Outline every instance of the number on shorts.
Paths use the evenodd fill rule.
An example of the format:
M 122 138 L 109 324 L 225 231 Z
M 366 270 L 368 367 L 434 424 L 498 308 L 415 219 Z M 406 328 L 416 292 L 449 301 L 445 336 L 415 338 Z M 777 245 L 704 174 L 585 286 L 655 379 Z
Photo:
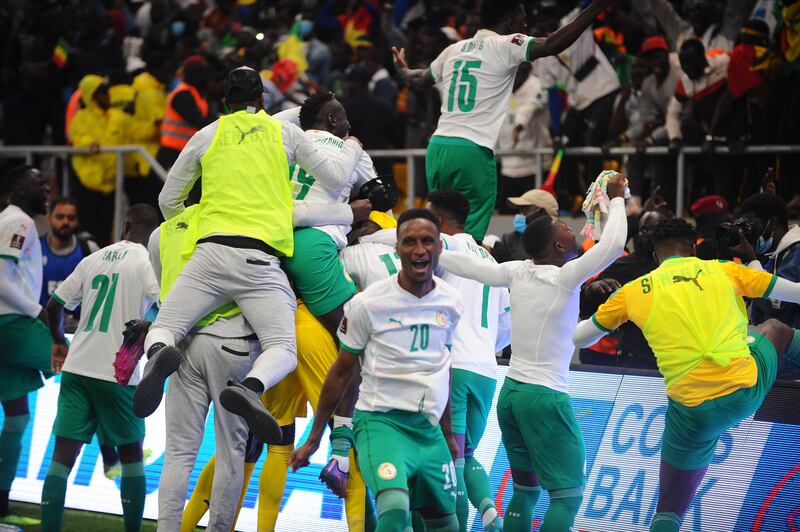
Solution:
M 98 292 L 86 326 L 84 330 L 89 331 L 93 329 L 96 317 L 102 307 L 103 310 L 100 321 L 99 328 L 99 332 L 107 332 L 109 324 L 114 301 L 119 274 L 114 272 L 111 280 L 105 275 L 101 274 L 94 277 L 92 281 L 91 287 Z
M 429 342 L 429 324 L 415 325 L 414 324 L 410 328 L 414 335 L 413 336 L 411 348 L 411 352 L 415 352 L 427 349 Z
M 445 479 L 443 487 L 446 491 L 457 487 L 457 479 L 454 465 L 452 461 L 446 464 L 442 464 L 442 471 L 444 474 Z
M 475 105 L 475 101 L 478 79 L 473 75 L 469 73 L 470 69 L 479 69 L 482 63 L 481 61 L 465 61 L 457 60 L 454 64 L 453 75 L 449 89 L 447 111 L 452 112 L 457 101 L 458 110 L 465 113 L 472 111 Z
M 398 255 L 396 252 L 391 254 L 388 253 L 380 255 L 379 258 L 383 263 L 386 267 L 389 275 L 394 275 L 398 271 L 392 256 L 393 255 L 395 259 L 400 260 Z
M 295 199 L 300 201 L 305 199 L 311 187 L 315 182 L 315 178 L 307 173 L 298 165 L 294 165 L 293 175 L 292 176 L 296 181 L 302 185 Z

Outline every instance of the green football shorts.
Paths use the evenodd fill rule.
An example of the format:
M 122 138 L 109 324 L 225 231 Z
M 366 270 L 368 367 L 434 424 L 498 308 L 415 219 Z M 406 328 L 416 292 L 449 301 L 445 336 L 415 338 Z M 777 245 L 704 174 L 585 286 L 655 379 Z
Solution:
M 305 228 L 294 231 L 294 256 L 284 259 L 285 266 L 309 311 L 315 316 L 327 314 L 350 299 L 356 292 L 355 282 L 345 272 L 339 256 L 339 250 L 333 239 L 325 232 L 315 228 Z
M 495 206 L 497 191 L 497 166 L 493 151 L 466 139 L 455 137 L 432 136 L 426 150 L 426 171 L 428 188 L 432 191 L 447 189 L 455 190 L 465 195 L 469 201 L 470 211 L 465 224 L 465 231 L 481 242 L 487 231 Z
M 53 435 L 89 443 L 96 432 L 100 444 L 116 447 L 137 442 L 143 440 L 145 435 L 145 421 L 135 415 L 133 409 L 133 398 L 135 387 L 131 385 L 123 387 L 117 383 L 62 371 L 56 419 L 53 428 Z
M 411 510 L 426 508 L 441 514 L 451 514 L 455 512 L 456 493 L 456 482 L 455 469 L 447 444 L 439 426 L 432 425 L 423 414 L 395 410 L 387 412 L 372 412 L 356 410 L 353 419 L 355 442 L 359 463 L 365 482 L 376 496 L 385 489 L 400 489 L 409 492 Z
M 661 455 L 663 460 L 679 470 L 692 471 L 709 465 L 712 461 L 718 440 L 721 434 L 757 411 L 776 379 L 778 368 L 778 357 L 773 345 L 765 336 L 755 333 L 749 333 L 755 339 L 749 346 L 751 354 L 755 360 L 758 372 L 757 382 L 753 387 L 740 389 L 728 395 L 709 400 L 693 407 L 688 407 L 670 399 L 666 414 Z
M 23 397 L 43 386 L 42 375 L 46 378 L 52 377 L 51 366 L 51 353 L 52 339 L 48 327 L 40 320 L 17 314 L 0 315 L 0 401 L 7 401 Z
M 520 471 L 534 471 L 542 487 L 546 490 L 554 490 L 581 487 L 585 485 L 585 447 L 583 438 L 574 413 L 569 395 L 540 385 L 525 384 L 507 377 L 501 390 L 497 410 L 503 441 L 511 468 Z
M 496 386 L 496 380 L 467 370 L 453 368 L 452 372 L 451 395 L 452 426 L 454 434 L 465 434 L 465 447 L 474 450 L 478 445 L 484 433 Z

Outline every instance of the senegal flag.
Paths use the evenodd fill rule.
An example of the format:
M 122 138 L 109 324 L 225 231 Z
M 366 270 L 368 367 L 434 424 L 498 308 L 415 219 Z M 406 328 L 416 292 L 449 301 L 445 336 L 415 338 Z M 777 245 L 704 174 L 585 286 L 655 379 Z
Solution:
M 302 20 L 298 17 L 295 21 L 288 36 L 278 45 L 277 50 L 279 60 L 289 60 L 295 62 L 297 69 L 297 74 L 299 75 L 306 71 L 308 67 L 308 63 L 305 56 L 305 46 L 302 38 L 300 28 Z
M 59 68 L 64 68 L 69 56 L 70 50 L 69 44 L 62 38 L 60 38 L 53 52 L 52 59 L 53 63 Z

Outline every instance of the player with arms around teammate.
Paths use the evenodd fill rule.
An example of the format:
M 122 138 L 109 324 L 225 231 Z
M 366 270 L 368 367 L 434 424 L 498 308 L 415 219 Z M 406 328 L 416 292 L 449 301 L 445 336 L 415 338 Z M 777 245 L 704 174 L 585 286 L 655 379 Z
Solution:
M 122 467 L 120 487 L 125 531 L 136 531 L 140 528 L 145 502 L 145 481 L 142 444 L 145 433 L 144 421 L 134 414 L 132 406 L 133 393 L 140 374 L 135 370 L 127 386 L 120 386 L 115 379 L 114 361 L 126 321 L 140 319 L 158 299 L 159 288 L 145 247 L 151 232 L 158 226 L 159 219 L 157 211 L 149 205 L 137 204 L 126 212 L 121 241 L 106 247 L 83 259 L 74 271 L 53 293 L 47 307 L 51 333 L 53 338 L 52 361 L 53 370 L 62 375 L 56 417 L 53 428 L 55 443 L 52 460 L 43 485 L 41 511 L 43 531 L 59 531 L 61 527 L 68 477 L 83 444 L 90 443 L 95 433 L 101 445 L 117 447 Z M 73 309 L 83 303 L 83 312 L 71 346 L 67 347 L 63 330 L 63 308 Z
M 296 161 L 316 176 L 350 175 L 363 152 L 357 140 L 343 140 L 343 148 L 351 157 L 340 159 L 325 157 L 297 126 L 270 118 L 263 110 L 263 87 L 259 74 L 246 66 L 230 71 L 225 81 L 225 100 L 232 113 L 223 117 L 196 133 L 183 150 L 170 171 L 158 201 L 167 220 L 183 212 L 184 201 L 195 182 L 202 175 L 202 195 L 199 206 L 196 249 L 166 298 L 144 344 L 149 360 L 134 398 L 134 410 L 142 417 L 152 414 L 162 400 L 164 380 L 177 369 L 183 357 L 176 345 L 204 315 L 223 304 L 234 301 L 259 338 L 263 351 L 242 383 L 234 382 L 220 394 L 220 402 L 224 408 L 245 418 L 256 437 L 267 443 L 281 441 L 281 429 L 259 400 L 260 394 L 275 384 L 296 367 L 296 347 L 294 335 L 295 298 L 279 262 L 278 256 L 291 256 L 293 252 L 293 227 L 291 185 L 288 174 L 288 163 Z
M 294 469 L 308 465 L 308 458 L 318 449 L 325 424 L 359 366 L 362 379 L 353 423 L 359 463 L 367 485 L 376 494 L 379 514 L 377 531 L 400 531 L 410 527 L 410 510 L 419 510 L 431 529 L 454 532 L 459 528 L 455 512 L 455 473 L 450 451 L 455 446 L 450 427 L 449 396 L 451 359 L 448 348 L 462 311 L 459 294 L 434 274 L 441 249 L 439 230 L 435 216 L 427 209 L 411 209 L 399 217 L 397 250 L 402 266 L 399 273 L 374 284 L 348 302 L 339 332 L 340 345 L 339 356 L 327 376 L 311 431 L 305 443 L 293 453 L 291 464 Z
M 32 216 L 46 213 L 49 188 L 47 181 L 38 169 L 26 164 L 12 169 L 5 175 L 3 207 L 0 211 L 0 339 L 0 401 L 3 407 L 4 419 L 0 441 L 0 518 L 9 523 L 28 524 L 23 518 L 9 515 L 9 493 L 18 465 L 23 434 L 29 421 L 28 394 L 43 386 L 42 375 L 50 376 L 50 359 L 51 339 L 47 329 L 47 313 L 38 301 L 42 286 L 42 255 L 40 243 Z
M 601 11 L 609 4 L 611 0 L 595 0 L 571 22 L 545 38 L 535 38 L 519 33 L 527 30 L 524 5 L 516 0 L 483 2 L 482 19 L 487 29 L 479 30 L 474 37 L 450 45 L 433 61 L 428 69 L 409 70 L 402 50 L 393 49 L 395 64 L 400 75 L 412 86 L 420 88 L 439 84 L 442 94 L 442 104 L 438 127 L 428 145 L 426 156 L 426 169 L 429 190 L 452 189 L 461 192 L 470 200 L 470 212 L 465 228 L 479 243 L 484 237 L 495 205 L 497 180 L 494 149 L 508 106 L 518 65 L 523 62 L 558 54 L 573 44 Z
M 453 431 L 459 447 L 455 462 L 457 478 L 457 513 L 461 532 L 466 531 L 470 500 L 478 510 L 486 530 L 502 530 L 502 520 L 495 509 L 488 478 L 482 466 L 473 456 L 484 433 L 496 386 L 496 354 L 510 343 L 509 293 L 507 288 L 495 288 L 445 272 L 441 277 L 461 294 L 464 305 L 464 312 L 456 328 L 452 346 L 452 361 L 451 406 Z M 439 221 L 445 248 L 450 251 L 464 253 L 495 265 L 494 260 L 486 250 L 475 242 L 472 236 L 464 232 L 464 224 L 469 211 L 469 201 L 460 193 L 450 190 L 439 190 L 429 194 L 429 206 Z
M 800 302 L 800 284 L 731 262 L 699 259 L 695 256 L 697 234 L 689 223 L 681 219 L 661 221 L 652 232 L 659 268 L 627 284 L 608 299 L 591 319 L 583 321 L 576 330 L 573 339 L 578 347 L 590 345 L 629 319 L 639 326 L 655 354 L 659 370 L 664 377 L 668 402 L 662 441 L 657 512 L 649 530 L 656 532 L 677 532 L 714 455 L 719 436 L 757 411 L 774 382 L 783 355 L 800 366 L 800 332 L 774 319 L 748 330 L 746 309 L 742 297 L 771 299 L 793 303 Z
M 627 227 L 624 200 L 625 178 L 617 173 L 608 181 L 607 192 L 610 201 L 608 219 L 600 241 L 582 256 L 574 234 L 564 222 L 548 215 L 537 218 L 529 224 L 523 236 L 526 250 L 533 260 L 508 262 L 497 265 L 463 253 L 444 252 L 439 263 L 449 272 L 493 286 L 509 286 L 511 298 L 512 360 L 497 403 L 498 420 L 512 473 L 514 488 L 513 495 L 505 514 L 505 531 L 530 531 L 533 510 L 543 488 L 549 492 L 550 503 L 539 530 L 546 532 L 570 530 L 582 501 L 585 479 L 585 446 L 568 394 L 569 366 L 574 350 L 570 337 L 578 322 L 580 287 L 588 279 L 606 268 L 622 254 L 627 236 Z

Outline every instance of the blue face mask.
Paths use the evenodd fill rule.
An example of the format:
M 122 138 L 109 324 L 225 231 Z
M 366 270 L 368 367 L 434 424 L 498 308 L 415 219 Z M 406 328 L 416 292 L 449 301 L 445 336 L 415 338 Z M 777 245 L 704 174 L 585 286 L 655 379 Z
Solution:
M 515 231 L 520 234 L 524 233 L 527 226 L 526 220 L 526 216 L 522 214 L 515 215 L 513 220 Z
M 773 236 L 766 240 L 763 236 L 759 236 L 757 240 L 756 246 L 755 250 L 757 255 L 765 255 L 771 248 L 773 244 Z

